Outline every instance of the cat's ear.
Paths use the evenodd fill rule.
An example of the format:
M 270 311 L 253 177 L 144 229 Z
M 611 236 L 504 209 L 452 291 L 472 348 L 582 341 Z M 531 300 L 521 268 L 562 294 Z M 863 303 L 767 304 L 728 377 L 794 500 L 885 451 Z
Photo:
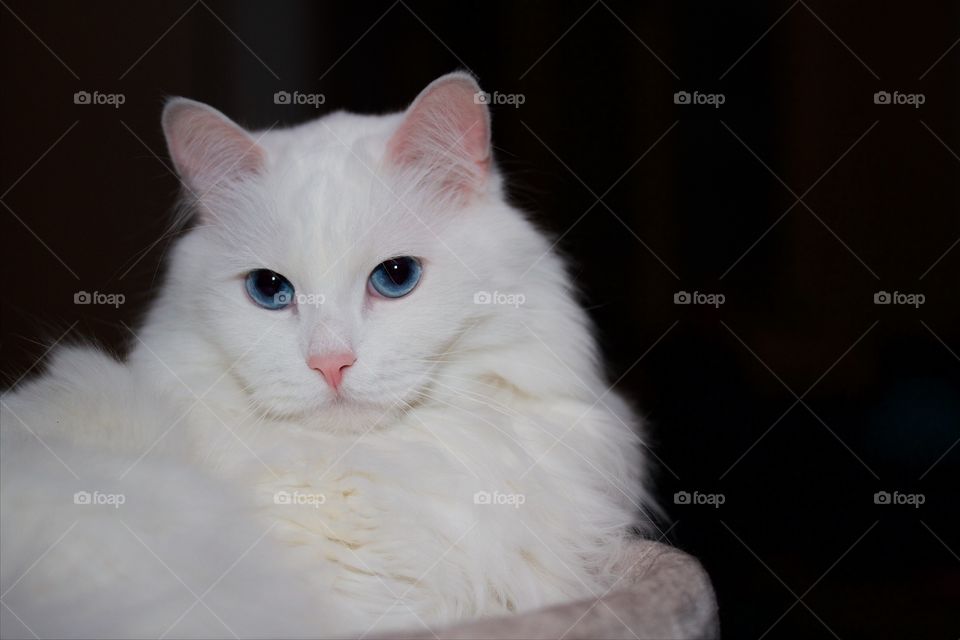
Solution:
M 190 191 L 200 198 L 218 186 L 228 186 L 231 182 L 255 176 L 262 171 L 265 163 L 265 153 L 243 128 L 212 107 L 186 98 L 173 98 L 166 103 L 162 116 L 162 125 L 171 158 L 178 173 Z
M 408 108 L 401 123 L 388 142 L 386 159 L 396 167 L 409 171 L 431 186 L 462 200 L 467 200 L 482 189 L 489 175 L 491 161 L 490 116 L 484 95 L 473 77 L 463 72 L 455 72 L 441 77 L 426 87 Z

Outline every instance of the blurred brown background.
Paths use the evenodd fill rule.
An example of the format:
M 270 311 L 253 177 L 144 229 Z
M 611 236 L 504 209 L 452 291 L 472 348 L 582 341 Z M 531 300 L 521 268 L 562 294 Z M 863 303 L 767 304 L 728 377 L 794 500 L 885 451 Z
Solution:
M 955 484 L 960 465 L 960 247 L 960 103 L 960 5 L 953 2 L 738 2 L 710 4 L 590 2 L 284 2 L 4 2 L 0 10 L 4 76 L 2 182 L 3 267 L 2 370 L 11 384 L 29 370 L 53 340 L 93 340 L 121 353 L 128 335 L 121 323 L 136 323 L 162 275 L 166 224 L 178 183 L 167 167 L 158 117 L 165 96 L 184 95 L 210 103 L 249 127 L 290 124 L 338 109 L 379 112 L 400 109 L 434 77 L 457 68 L 470 69 L 488 92 L 524 95 L 522 106 L 494 105 L 494 140 L 516 200 L 561 241 L 601 335 L 613 378 L 650 419 L 660 497 L 670 516 L 668 540 L 701 557 L 717 582 L 726 637 L 957 637 L 960 632 L 960 535 Z M 275 91 L 324 94 L 321 108 L 274 104 Z M 122 307 L 73 304 L 80 290 L 125 294 Z M 873 304 L 876 291 L 922 293 L 921 307 Z M 673 304 L 677 291 L 724 294 L 722 307 Z M 921 508 L 873 503 L 879 491 L 924 494 Z M 674 503 L 679 491 L 724 494 L 721 508 Z M 123 94 L 121 107 L 73 103 L 77 91 Z M 674 103 L 678 91 L 724 95 L 721 107 Z M 923 95 L 922 106 L 874 103 L 878 91 Z

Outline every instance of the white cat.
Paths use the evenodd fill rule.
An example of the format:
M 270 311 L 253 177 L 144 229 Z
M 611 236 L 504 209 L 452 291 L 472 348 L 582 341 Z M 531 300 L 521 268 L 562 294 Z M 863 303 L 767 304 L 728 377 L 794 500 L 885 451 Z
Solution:
M 614 579 L 613 569 L 649 504 L 636 415 L 606 384 L 586 316 L 575 300 L 570 280 L 548 239 L 508 203 L 491 155 L 489 114 L 472 77 L 455 72 L 430 83 L 404 114 L 371 117 L 338 112 L 290 129 L 248 133 L 211 107 L 178 97 L 167 104 L 162 121 L 172 160 L 184 184 L 183 218 L 196 221 L 172 251 L 167 279 L 122 364 L 92 348 L 60 348 L 42 376 L 2 396 L 2 627 L 7 636 L 358 636 L 525 610 L 603 592 Z

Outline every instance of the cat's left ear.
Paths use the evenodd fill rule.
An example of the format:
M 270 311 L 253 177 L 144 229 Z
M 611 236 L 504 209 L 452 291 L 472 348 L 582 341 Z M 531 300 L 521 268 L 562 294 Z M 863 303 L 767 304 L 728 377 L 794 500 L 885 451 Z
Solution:
M 467 73 L 457 72 L 440 77 L 425 88 L 407 110 L 400 125 L 389 140 L 387 148 L 387 160 L 395 166 L 412 172 L 431 186 L 465 201 L 482 190 L 489 176 L 491 164 L 490 116 L 485 97 L 475 79 Z
M 220 112 L 205 104 L 184 98 L 173 98 L 167 102 L 162 115 L 162 125 L 171 158 L 179 175 L 187 187 L 197 197 L 202 197 L 216 188 L 255 176 L 263 170 L 265 163 L 265 152 L 247 132 Z

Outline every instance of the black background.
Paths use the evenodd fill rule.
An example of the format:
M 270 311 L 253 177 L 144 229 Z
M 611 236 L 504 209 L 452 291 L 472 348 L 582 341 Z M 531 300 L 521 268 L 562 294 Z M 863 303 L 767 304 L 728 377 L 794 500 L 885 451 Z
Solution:
M 167 168 L 158 117 L 165 95 L 184 95 L 210 103 L 248 127 L 296 123 L 336 109 L 381 113 L 402 108 L 433 78 L 459 67 L 473 71 L 487 91 L 523 95 L 523 106 L 494 106 L 494 142 L 515 200 L 561 241 L 594 319 L 618 390 L 635 400 L 650 423 L 658 494 L 669 515 L 666 540 L 700 557 L 716 582 L 725 637 L 957 637 L 960 632 L 960 528 L 956 477 L 960 467 L 960 278 L 959 7 L 958 3 L 832 2 L 640 3 L 598 2 L 170 3 L 156 6 L 129 2 L 51 3 L 8 1 L 0 8 L 3 76 L 2 232 L 3 250 L 2 368 L 10 382 L 43 369 L 33 365 L 56 338 L 94 340 L 121 353 L 129 336 L 120 322 L 136 323 L 161 276 L 167 221 L 178 183 Z M 73 305 L 76 290 L 124 293 L 129 303 L 119 308 Z M 679 290 L 724 294 L 722 307 L 674 305 L 673 294 Z M 325 94 L 323 108 L 273 104 L 278 90 Z M 73 104 L 79 90 L 124 93 L 122 107 Z M 925 294 L 921 307 L 874 305 L 875 291 Z M 673 104 L 675 91 L 724 94 L 722 107 Z M 877 491 L 924 494 L 922 507 L 873 504 Z M 674 504 L 675 491 L 723 494 L 721 507 Z M 873 104 L 876 91 L 924 94 L 923 106 Z

